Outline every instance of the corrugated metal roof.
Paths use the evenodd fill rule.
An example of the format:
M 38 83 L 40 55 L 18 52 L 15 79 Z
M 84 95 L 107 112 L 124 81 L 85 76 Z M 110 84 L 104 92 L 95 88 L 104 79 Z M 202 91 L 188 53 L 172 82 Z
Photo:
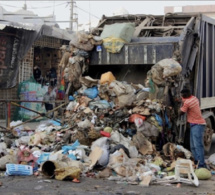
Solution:
M 26 30 L 35 31 L 35 28 L 31 25 L 26 25 L 26 24 L 24 25 L 20 23 L 15 22 L 5 21 L 0 20 L 0 29 L 2 30 L 7 27 L 10 27 L 18 29 L 22 29 Z

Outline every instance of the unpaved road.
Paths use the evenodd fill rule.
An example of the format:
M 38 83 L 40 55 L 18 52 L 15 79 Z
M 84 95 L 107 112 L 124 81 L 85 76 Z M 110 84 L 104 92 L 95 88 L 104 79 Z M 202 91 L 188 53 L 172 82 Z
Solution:
M 73 183 L 70 181 L 56 181 L 58 180 L 44 178 L 40 176 L 39 177 L 31 176 L 10 176 L 6 177 L 1 175 L 0 180 L 2 182 L 2 186 L 0 186 L 0 194 L 5 195 L 53 195 L 90 195 L 135 195 L 139 194 L 148 195 L 153 195 L 157 194 L 162 195 L 215 195 L 215 176 L 212 177 L 211 180 L 204 181 L 200 181 L 200 186 L 196 187 L 191 185 L 181 184 L 181 187 L 177 188 L 177 184 L 165 185 L 166 186 L 156 185 L 151 185 L 148 187 L 144 187 L 136 185 L 132 185 L 124 183 L 118 184 L 114 181 L 110 181 L 102 179 L 85 178 L 81 178 L 81 183 Z

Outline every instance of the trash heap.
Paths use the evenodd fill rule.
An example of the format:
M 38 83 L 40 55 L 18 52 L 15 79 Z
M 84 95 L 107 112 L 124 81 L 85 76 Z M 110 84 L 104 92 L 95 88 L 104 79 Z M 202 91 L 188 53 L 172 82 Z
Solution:
M 182 182 L 198 186 L 199 183 L 193 168 L 194 166 L 191 153 L 182 146 L 172 143 L 175 115 L 174 109 L 166 103 L 166 87 L 176 87 L 176 79 L 181 70 L 177 63 L 171 59 L 164 59 L 167 61 L 162 61 L 154 65 L 148 73 L 147 81 L 145 86 L 138 84 L 129 84 L 124 81 L 118 81 L 111 72 L 104 73 L 99 80 L 86 76 L 80 78 L 81 86 L 74 94 L 69 96 L 70 101 L 66 108 L 64 118 L 59 123 L 53 120 L 44 121 L 33 131 L 26 127 L 18 128 L 14 128 L 11 137 L 2 134 L 1 137 L 2 142 L 0 146 L 0 170 L 6 170 L 5 175 L 37 175 L 41 173 L 47 177 L 62 180 L 70 178 L 74 182 L 80 182 L 81 177 L 88 177 L 105 178 L 120 182 L 125 181 L 132 184 L 147 186 L 151 183 Z M 209 170 L 206 179 L 211 177 Z M 214 159 L 210 160 L 214 163 Z

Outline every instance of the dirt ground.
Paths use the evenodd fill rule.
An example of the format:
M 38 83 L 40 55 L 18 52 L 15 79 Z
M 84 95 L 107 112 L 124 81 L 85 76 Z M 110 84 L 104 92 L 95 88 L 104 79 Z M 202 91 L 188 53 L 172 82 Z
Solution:
M 183 184 L 179 187 L 177 187 L 177 184 L 165 185 L 150 185 L 149 187 L 145 187 L 123 183 L 118 183 L 114 181 L 110 181 L 102 179 L 86 178 L 81 178 L 81 183 L 73 183 L 70 181 L 59 181 L 52 179 L 48 179 L 41 176 L 35 177 L 37 176 L 1 176 L 0 181 L 2 184 L 0 187 L 0 194 L 9 195 L 41 195 L 69 195 L 67 194 L 77 195 L 137 195 L 141 194 L 146 195 L 153 195 L 157 194 L 162 195 L 215 195 L 215 176 L 212 177 L 211 180 L 204 181 L 200 180 L 200 186 L 196 187 L 191 185 Z

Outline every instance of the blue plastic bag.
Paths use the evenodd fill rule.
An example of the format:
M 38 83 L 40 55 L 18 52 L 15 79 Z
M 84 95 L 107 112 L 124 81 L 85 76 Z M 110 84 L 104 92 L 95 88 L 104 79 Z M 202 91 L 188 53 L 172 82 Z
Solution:
M 73 160 L 77 160 L 76 156 L 73 154 L 69 154 L 68 157 Z
M 63 153 L 64 154 L 65 154 L 70 150 L 76 150 L 78 145 L 79 147 L 80 145 L 80 144 L 78 140 L 77 140 L 70 146 L 64 146 L 62 147 Z
M 94 87 L 86 89 L 83 93 L 83 95 L 87 96 L 88 98 L 93 99 L 97 97 L 98 95 L 98 90 L 96 86 L 94 86 Z
M 158 122 L 159 126 L 162 126 L 163 124 L 162 118 L 157 114 L 154 114 L 155 116 L 156 121 Z
M 28 165 L 12 164 L 6 164 L 6 170 L 5 175 L 17 175 L 22 176 L 33 175 L 33 167 Z
M 105 100 L 97 100 L 99 101 L 90 102 L 89 105 L 90 109 L 94 109 L 96 107 L 103 109 L 109 108 L 112 106 Z
M 71 94 L 69 97 L 69 101 L 71 101 L 75 100 L 75 99 Z
M 49 160 L 50 153 L 42 153 L 38 159 L 37 158 L 37 163 L 40 164 L 41 164 L 46 161 Z

